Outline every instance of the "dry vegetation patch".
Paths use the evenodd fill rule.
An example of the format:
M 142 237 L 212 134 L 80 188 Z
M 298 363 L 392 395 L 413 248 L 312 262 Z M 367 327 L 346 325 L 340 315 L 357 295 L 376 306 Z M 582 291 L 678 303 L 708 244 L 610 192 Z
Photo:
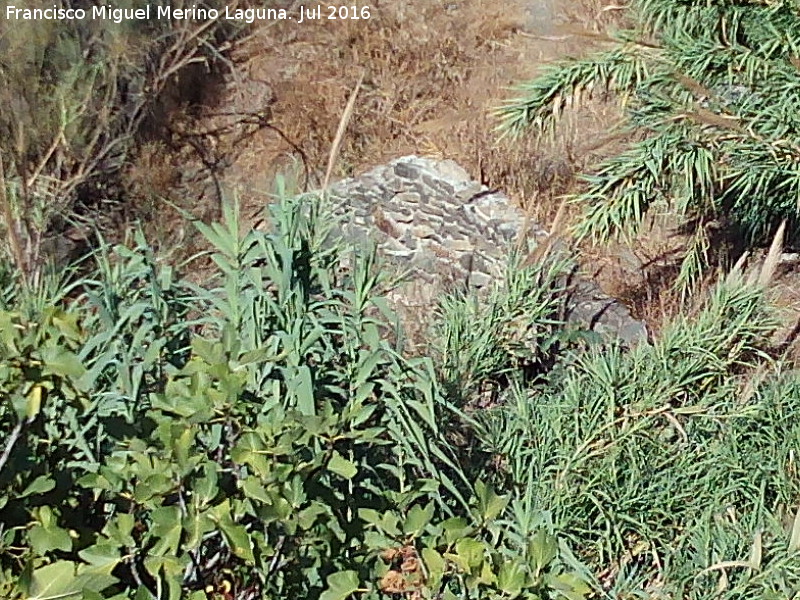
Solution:
M 587 155 L 581 147 L 598 139 L 590 132 L 607 127 L 603 119 L 591 114 L 580 133 L 571 130 L 547 149 L 533 140 L 520 142 L 499 141 L 491 111 L 509 96 L 508 87 L 535 73 L 544 60 L 587 46 L 587 40 L 571 35 L 540 35 L 542 16 L 552 15 L 550 32 L 557 32 L 555 16 L 559 12 L 545 2 L 498 3 L 485 0 L 454 2 L 416 0 L 376 4 L 370 20 L 305 23 L 280 23 L 263 28 L 239 53 L 246 75 L 233 92 L 237 110 L 247 110 L 269 97 L 274 128 L 266 129 L 242 147 L 233 179 L 249 188 L 264 189 L 274 172 L 301 163 L 312 173 L 323 171 L 342 111 L 354 86 L 363 73 L 364 79 L 339 157 L 338 175 L 349 175 L 407 153 L 452 158 L 464 166 L 472 176 L 521 200 L 553 196 L 565 190 L 578 162 Z M 588 8 L 582 15 L 597 13 Z

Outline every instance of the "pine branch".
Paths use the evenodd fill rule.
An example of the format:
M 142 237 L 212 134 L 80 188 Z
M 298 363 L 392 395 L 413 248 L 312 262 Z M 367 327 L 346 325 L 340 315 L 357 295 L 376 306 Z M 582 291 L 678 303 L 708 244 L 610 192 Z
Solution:
M 503 135 L 518 136 L 530 127 L 542 133 L 551 130 L 558 122 L 564 110 L 581 102 L 583 98 L 589 98 L 598 90 L 620 93 L 630 93 L 649 76 L 651 69 L 649 64 L 659 57 L 662 50 L 642 45 L 621 44 L 617 49 L 585 59 L 569 61 L 550 67 L 539 77 L 517 87 L 518 97 L 509 101 L 495 113 L 502 120 L 499 129 Z
M 667 164 L 667 140 L 662 136 L 654 136 L 635 145 L 628 150 L 604 162 L 596 174 L 585 177 L 590 186 L 585 192 L 574 197 L 572 201 L 586 205 L 584 216 L 573 231 L 579 239 L 590 239 L 596 242 L 604 242 L 614 238 L 625 238 L 635 234 L 642 222 L 649 206 L 662 195 L 665 186 L 664 175 Z

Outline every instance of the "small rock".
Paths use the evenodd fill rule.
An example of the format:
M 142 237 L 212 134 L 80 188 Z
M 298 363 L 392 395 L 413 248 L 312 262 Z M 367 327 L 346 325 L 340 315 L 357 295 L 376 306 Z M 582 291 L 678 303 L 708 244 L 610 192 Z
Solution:
M 436 233 L 434 229 L 426 225 L 416 225 L 412 230 L 414 236 L 421 239 L 432 238 Z

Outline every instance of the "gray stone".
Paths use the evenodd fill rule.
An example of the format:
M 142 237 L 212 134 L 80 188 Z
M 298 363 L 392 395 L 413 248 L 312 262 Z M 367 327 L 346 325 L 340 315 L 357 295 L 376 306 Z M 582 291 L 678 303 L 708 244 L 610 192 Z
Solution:
M 526 222 L 525 215 L 503 194 L 489 189 L 472 180 L 464 169 L 452 161 L 440 161 L 414 156 L 406 156 L 374 169 L 359 178 L 343 180 L 331 186 L 327 195 L 334 200 L 336 214 L 347 221 L 346 234 L 353 240 L 374 239 L 386 258 L 409 270 L 413 279 L 425 284 L 417 287 L 421 297 L 434 299 L 449 286 L 467 283 L 477 289 L 484 289 L 501 280 L 508 255 L 521 236 L 541 242 L 550 236 L 539 224 Z M 627 307 L 619 301 L 604 294 L 594 282 L 574 276 L 568 283 L 567 319 L 578 325 L 632 345 L 648 339 L 645 324 L 633 318 Z M 570 252 L 564 243 L 557 241 L 552 245 L 556 252 Z M 353 213 L 363 217 L 358 224 L 351 221 Z M 416 307 L 421 303 L 408 300 Z

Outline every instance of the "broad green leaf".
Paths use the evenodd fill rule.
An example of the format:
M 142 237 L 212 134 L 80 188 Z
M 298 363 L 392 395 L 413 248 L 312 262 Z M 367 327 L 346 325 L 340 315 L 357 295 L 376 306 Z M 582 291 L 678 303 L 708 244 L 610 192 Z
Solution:
M 174 485 L 172 480 L 166 473 L 156 473 L 146 477 L 145 479 L 136 483 L 133 491 L 134 499 L 140 503 L 144 503 L 154 497 L 163 496 L 172 492 Z
M 364 407 L 363 403 L 374 394 L 375 386 L 375 382 L 367 382 L 357 387 L 353 400 L 353 406 L 358 408 L 359 412 L 351 417 L 354 427 L 362 423 L 373 413 L 377 406 L 373 404 Z
M 267 451 L 266 444 L 256 432 L 245 432 L 240 438 L 237 444 L 231 451 L 231 458 L 237 464 L 250 466 L 259 477 L 266 478 L 271 469 L 271 464 L 267 459 L 265 455 Z
M 111 574 L 118 561 L 102 565 L 79 565 L 77 571 L 76 584 L 83 592 L 85 600 L 93 597 L 97 597 L 96 594 L 119 582 L 119 580 Z
M 476 491 L 478 499 L 478 506 L 481 518 L 486 522 L 491 521 L 498 517 L 506 507 L 509 501 L 509 496 L 498 496 L 490 485 L 488 486 L 479 481 L 476 485 Z
M 251 541 L 246 530 L 243 526 L 235 524 L 231 515 L 230 502 L 227 500 L 213 510 L 216 516 L 217 523 L 228 545 L 235 555 L 251 563 L 255 562 Z
M 526 583 L 527 576 L 524 567 L 516 560 L 507 560 L 500 566 L 497 578 L 497 584 L 500 590 L 511 597 L 515 597 L 520 594 Z
M 331 508 L 322 502 L 316 501 L 312 501 L 312 503 L 298 514 L 298 520 L 299 526 L 303 529 L 310 529 L 319 517 L 323 515 L 330 515 L 331 511 Z
M 182 525 L 180 513 L 180 509 L 176 506 L 169 506 L 165 507 L 160 507 L 152 511 L 153 526 L 152 535 L 158 540 L 151 550 L 151 554 L 155 556 L 175 555 L 179 547 L 182 530 Z
M 385 512 L 381 520 L 380 527 L 385 533 L 391 536 L 399 536 L 401 532 L 399 528 L 399 524 L 400 520 L 397 514 L 390 512 Z
M 358 574 L 354 571 L 342 571 L 332 574 L 327 577 L 328 588 L 320 596 L 320 600 L 345 600 L 359 589 L 359 583 Z
M 471 567 L 468 561 L 468 558 L 460 554 L 454 553 L 445 553 L 444 556 L 446 559 L 453 563 L 458 567 L 459 571 L 463 573 L 467 573 L 471 572 Z
M 382 518 L 382 515 L 377 510 L 368 508 L 358 508 L 358 516 L 364 521 L 369 524 L 374 525 L 380 526 Z
M 425 547 L 421 552 L 423 561 L 428 573 L 430 587 L 436 587 L 441 580 L 445 573 L 447 568 L 447 564 L 443 556 L 433 548 Z
M 252 549 L 250 539 L 245 528 L 240 525 L 225 522 L 219 525 L 226 540 L 236 556 L 252 564 L 255 560 Z
M 54 374 L 58 376 L 69 378 L 78 379 L 84 374 L 85 370 L 79 358 L 75 354 L 60 346 L 45 348 L 42 352 L 42 359 L 45 365 L 44 374 Z
M 190 509 L 190 514 L 184 520 L 183 526 L 186 536 L 183 546 L 184 549 L 194 549 L 199 546 L 205 534 L 213 530 L 216 526 L 207 513 L 201 513 L 194 510 Z
M 481 541 L 470 538 L 464 538 L 456 542 L 455 549 L 456 554 L 464 559 L 471 569 L 480 565 L 484 558 L 484 552 L 486 548 L 485 544 Z
M 590 586 L 582 579 L 573 573 L 563 573 L 555 576 L 551 575 L 546 577 L 546 582 L 548 586 L 557 591 L 562 596 L 568 600 L 583 600 L 588 597 L 592 591 Z
M 185 427 L 177 437 L 173 437 L 173 453 L 179 468 L 182 470 L 186 469 L 189 459 L 190 453 L 194 444 L 196 431 L 195 427 Z
M 260 516 L 267 521 L 286 521 L 293 512 L 292 504 L 286 499 L 276 493 L 271 496 L 271 504 L 262 506 L 261 509 Z
M 37 555 L 42 556 L 53 550 L 60 550 L 64 552 L 69 552 L 72 548 L 72 539 L 67 531 L 54 525 L 47 528 L 37 524 L 32 527 L 28 533 L 32 548 Z
M 410 510 L 403 524 L 403 533 L 408 536 L 415 538 L 421 535 L 432 519 L 434 512 L 434 506 L 431 501 L 424 509 L 418 505 L 414 505 Z
M 37 569 L 33 572 L 28 600 L 72 600 L 80 595 L 80 589 L 77 584 L 75 575 L 76 571 L 75 563 L 68 561 L 59 561 Z
M 108 479 L 101 474 L 93 473 L 88 473 L 78 478 L 76 483 L 84 488 L 93 490 L 95 492 L 111 490 L 112 486 Z
M 29 484 L 19 497 L 22 498 L 33 495 L 46 493 L 54 489 L 56 484 L 54 479 L 51 477 L 46 475 L 42 475 L 37 477 L 34 481 Z
M 214 499 L 218 492 L 218 481 L 217 466 L 213 463 L 208 462 L 202 465 L 203 477 L 195 481 L 193 492 L 194 497 L 200 507 L 204 507 Z
M 82 338 L 80 327 L 78 323 L 78 316 L 74 314 L 70 314 L 60 309 L 52 318 L 53 323 L 65 337 L 73 341 L 80 341 Z
M 146 570 L 152 575 L 166 582 L 168 593 L 166 597 L 169 600 L 178 600 L 180 597 L 184 571 L 189 559 L 185 554 L 182 558 L 167 556 L 149 556 L 144 559 L 144 565 Z
M 272 498 L 267 493 L 262 484 L 260 479 L 256 477 L 247 477 L 242 484 L 242 489 L 246 497 L 256 500 L 264 504 L 272 505 Z
M 104 567 L 115 566 L 121 559 L 121 552 L 118 546 L 111 544 L 96 544 L 86 548 L 78 553 L 80 558 L 88 563 L 97 567 Z
M 151 395 L 151 405 L 154 410 L 184 418 L 193 418 L 193 422 L 203 422 L 212 416 L 212 409 L 204 396 L 192 395 L 188 389 L 179 389 L 179 384 L 172 380 L 167 386 L 167 390 L 165 394 L 155 394 Z
M 206 363 L 210 365 L 220 364 L 225 361 L 224 350 L 222 346 L 217 342 L 204 339 L 199 337 L 192 338 L 191 346 L 193 355 L 200 358 Z
M 120 546 L 132 546 L 135 544 L 132 533 L 135 523 L 134 515 L 128 513 L 120 512 L 115 515 L 114 519 L 108 522 L 107 526 L 103 530 L 107 537 L 115 542 Z
M 445 540 L 448 545 L 456 542 L 457 540 L 470 534 L 472 529 L 464 518 L 460 517 L 452 517 L 442 522 L 441 525 Z
M 491 586 L 495 584 L 497 580 L 497 578 L 495 574 L 490 561 L 488 560 L 484 560 L 481 565 L 480 572 L 476 580 L 481 584 L 487 586 Z
M 395 544 L 396 540 L 380 532 L 374 531 L 367 531 L 364 535 L 363 541 L 366 548 L 372 551 L 381 551 Z
M 353 478 L 357 474 L 358 470 L 355 464 L 341 456 L 338 451 L 334 451 L 332 456 L 328 464 L 328 469 L 334 473 L 348 480 Z

